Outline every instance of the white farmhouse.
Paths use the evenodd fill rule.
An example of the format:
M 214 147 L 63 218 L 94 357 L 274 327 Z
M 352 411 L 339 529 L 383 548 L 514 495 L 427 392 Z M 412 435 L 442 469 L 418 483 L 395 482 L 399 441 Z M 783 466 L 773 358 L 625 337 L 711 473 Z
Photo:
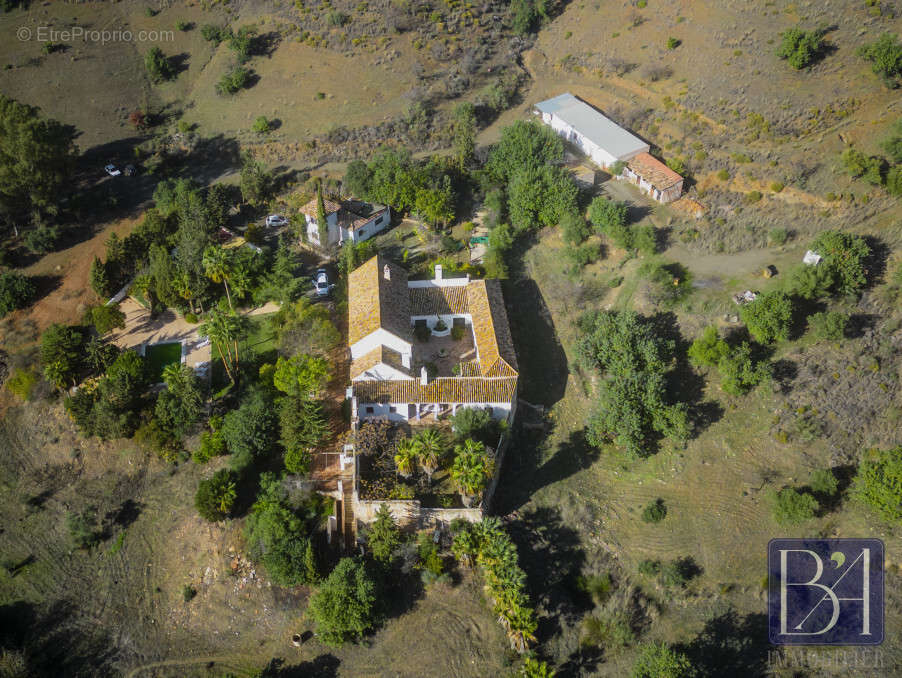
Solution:
M 518 374 L 516 358 L 499 282 L 495 280 L 472 280 L 466 278 L 445 278 L 441 266 L 436 266 L 434 279 L 409 281 L 405 270 L 377 255 L 353 271 L 348 280 L 349 342 L 351 357 L 349 397 L 352 404 L 352 421 L 373 417 L 397 421 L 430 423 L 453 414 L 461 407 L 485 408 L 497 419 L 510 419 L 515 409 Z
M 649 145 L 620 126 L 586 103 L 569 93 L 565 93 L 535 105 L 544 123 L 549 125 L 560 135 L 583 151 L 593 162 L 606 169 L 618 162 L 623 163 L 623 170 L 617 178 L 629 181 L 657 201 L 665 203 L 678 199 L 682 192 L 683 178 L 649 153 Z
M 329 200 L 324 200 L 326 216 L 329 227 L 329 241 L 325 246 L 334 245 L 342 245 L 345 241 L 358 242 L 366 240 L 385 229 L 391 222 L 390 207 L 351 200 L 336 202 Z M 315 197 L 301 208 L 306 220 L 306 229 L 308 241 L 320 246 L 324 246 L 320 241 L 319 230 L 317 222 L 317 201 Z

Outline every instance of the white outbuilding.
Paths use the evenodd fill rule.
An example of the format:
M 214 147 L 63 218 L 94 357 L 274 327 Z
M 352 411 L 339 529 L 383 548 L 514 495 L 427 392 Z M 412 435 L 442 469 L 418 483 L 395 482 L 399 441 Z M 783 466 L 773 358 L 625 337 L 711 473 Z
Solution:
M 641 154 L 650 152 L 650 145 L 618 125 L 591 106 L 569 93 L 565 93 L 539 103 L 535 107 L 540 114 L 544 123 L 549 125 L 560 135 L 578 147 L 598 165 L 606 169 L 618 161 L 625 162 Z

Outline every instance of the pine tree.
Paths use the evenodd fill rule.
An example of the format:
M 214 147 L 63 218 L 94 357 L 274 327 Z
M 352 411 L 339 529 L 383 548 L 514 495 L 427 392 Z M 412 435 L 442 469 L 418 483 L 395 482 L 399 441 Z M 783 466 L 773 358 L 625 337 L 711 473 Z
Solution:
M 111 294 L 110 283 L 105 264 L 99 258 L 95 256 L 90 269 L 89 278 L 90 286 L 97 296 L 101 298 L 108 298 Z
M 322 180 L 320 179 L 317 188 L 317 223 L 319 240 L 321 248 L 327 248 L 329 244 L 329 231 L 322 186 Z
M 313 545 L 312 540 L 308 539 L 306 545 L 304 556 L 304 564 L 305 578 L 307 583 L 314 583 L 318 582 L 320 578 L 317 564 L 315 551 Z

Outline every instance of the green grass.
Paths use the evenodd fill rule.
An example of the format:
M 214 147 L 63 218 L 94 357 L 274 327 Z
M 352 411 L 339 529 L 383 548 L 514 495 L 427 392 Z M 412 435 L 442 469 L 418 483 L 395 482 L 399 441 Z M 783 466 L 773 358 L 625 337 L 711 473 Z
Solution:
M 145 351 L 145 358 L 148 364 L 148 369 L 151 376 L 152 383 L 157 383 L 162 382 L 162 376 L 164 368 L 168 365 L 174 363 L 180 363 L 182 351 L 182 346 L 181 342 L 170 342 L 148 346 Z

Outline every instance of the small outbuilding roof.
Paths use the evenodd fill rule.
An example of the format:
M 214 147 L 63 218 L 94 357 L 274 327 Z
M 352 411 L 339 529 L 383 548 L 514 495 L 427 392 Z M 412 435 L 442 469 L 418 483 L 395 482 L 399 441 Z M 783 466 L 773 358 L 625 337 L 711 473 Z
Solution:
M 649 149 L 649 145 L 620 126 L 586 103 L 569 93 L 565 93 L 535 105 L 536 109 L 543 113 L 554 115 L 586 138 L 591 141 L 611 155 L 619 159 L 625 159 Z
M 683 177 L 647 152 L 638 155 L 630 159 L 627 164 L 630 170 L 647 181 L 657 190 L 663 191 L 677 184 L 683 180 Z

